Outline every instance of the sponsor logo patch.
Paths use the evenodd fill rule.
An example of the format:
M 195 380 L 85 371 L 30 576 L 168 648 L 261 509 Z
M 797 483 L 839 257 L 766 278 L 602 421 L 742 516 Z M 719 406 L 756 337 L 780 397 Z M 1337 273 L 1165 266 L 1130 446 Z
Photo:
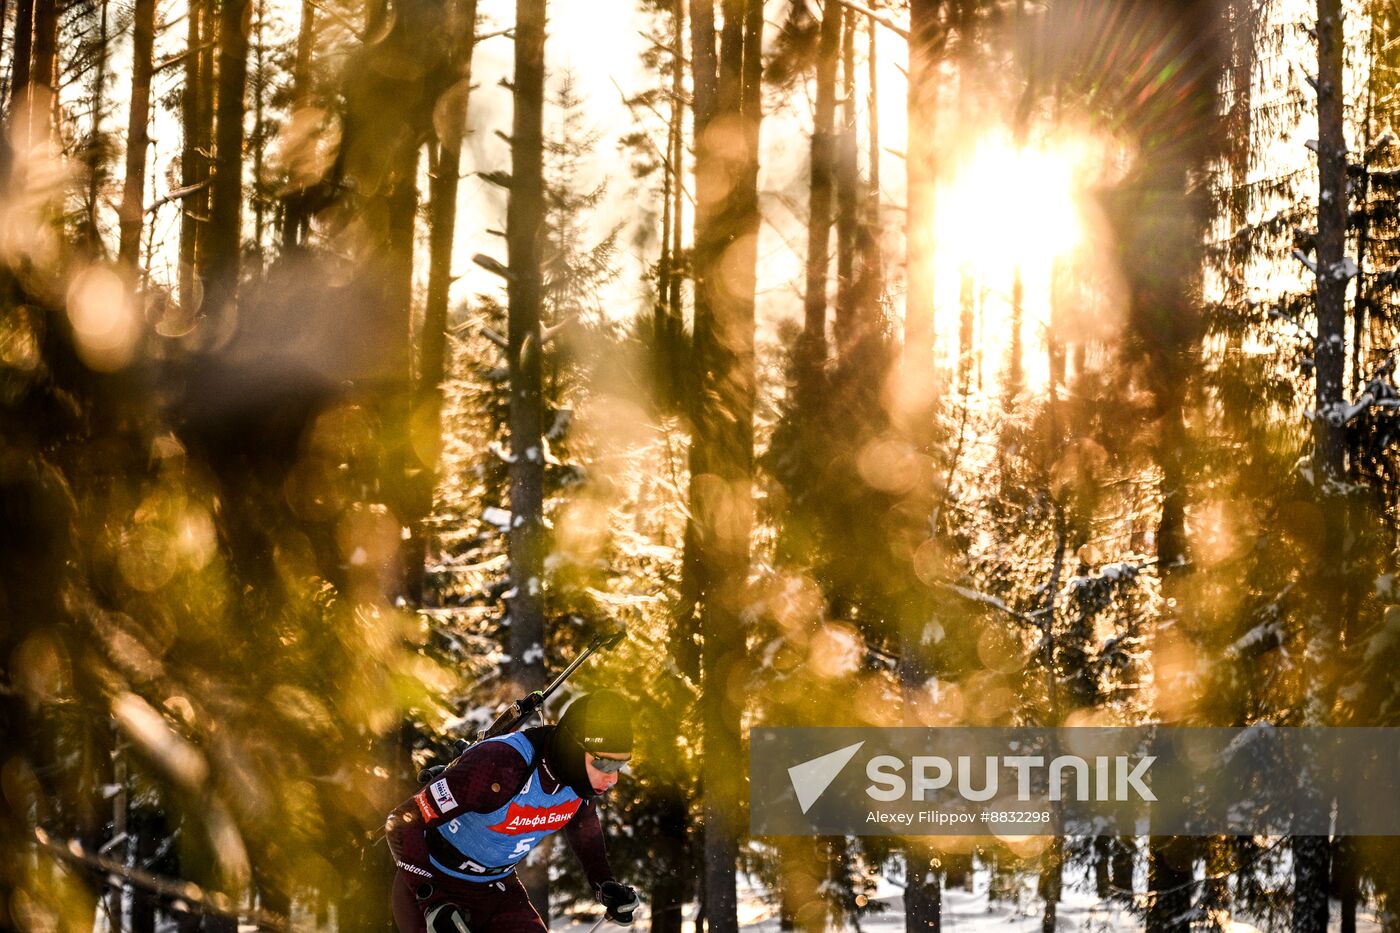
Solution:
M 427 791 L 428 790 L 424 789 L 415 794 L 413 798 L 419 809 L 425 821 L 430 821 L 434 819 L 439 815 L 434 809 L 432 803 L 428 800 Z
M 457 807 L 457 803 L 448 786 L 446 779 L 440 779 L 429 786 L 431 793 L 439 811 L 444 814 Z
M 397 858 L 395 861 L 396 866 L 405 871 L 423 877 L 428 878 L 432 878 L 432 873 L 424 869 L 406 862 Z
M 582 801 L 577 799 L 548 808 L 523 806 L 511 802 L 503 819 L 498 823 L 489 827 L 493 832 L 509 835 L 521 835 L 527 833 L 540 831 L 551 832 L 560 829 L 570 820 L 581 805 Z

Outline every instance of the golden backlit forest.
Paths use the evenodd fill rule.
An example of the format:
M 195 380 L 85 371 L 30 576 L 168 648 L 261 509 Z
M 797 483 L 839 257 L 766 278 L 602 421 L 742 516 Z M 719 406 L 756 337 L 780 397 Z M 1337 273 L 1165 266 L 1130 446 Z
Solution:
M 1364 0 L 0 0 L 0 928 L 32 933 L 360 932 L 393 930 L 385 815 L 420 790 L 419 770 L 451 762 L 510 702 L 544 687 L 588 646 L 614 635 L 548 700 L 545 722 L 585 691 L 615 689 L 633 709 L 634 757 L 597 807 L 613 873 L 641 897 L 638 923 L 657 933 L 1017 930 L 1400 931 L 1399 837 L 1343 835 L 764 836 L 750 832 L 749 737 L 757 727 L 1400 727 L 1400 317 L 1400 4 Z M 600 919 L 596 888 L 558 839 L 521 864 L 520 876 L 547 926 L 582 930 Z M 460 933 L 503 933 L 481 916 Z

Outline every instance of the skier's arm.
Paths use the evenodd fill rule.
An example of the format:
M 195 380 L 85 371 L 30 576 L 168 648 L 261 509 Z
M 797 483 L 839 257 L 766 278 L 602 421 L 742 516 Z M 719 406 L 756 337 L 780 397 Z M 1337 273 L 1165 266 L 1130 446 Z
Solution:
M 583 803 L 565 828 L 565 836 L 579 861 L 591 886 L 596 889 L 605 881 L 614 880 L 614 876 L 607 858 L 600 821 L 597 814 L 595 801 L 589 800 Z

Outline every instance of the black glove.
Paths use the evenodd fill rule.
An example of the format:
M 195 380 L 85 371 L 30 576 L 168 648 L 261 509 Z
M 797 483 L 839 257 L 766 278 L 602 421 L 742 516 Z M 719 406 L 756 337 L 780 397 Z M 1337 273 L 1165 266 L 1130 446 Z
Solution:
M 633 913 L 640 905 L 639 899 L 632 887 L 611 880 L 601 883 L 598 892 L 598 897 L 605 907 L 607 918 L 622 926 L 630 926 L 633 921 Z

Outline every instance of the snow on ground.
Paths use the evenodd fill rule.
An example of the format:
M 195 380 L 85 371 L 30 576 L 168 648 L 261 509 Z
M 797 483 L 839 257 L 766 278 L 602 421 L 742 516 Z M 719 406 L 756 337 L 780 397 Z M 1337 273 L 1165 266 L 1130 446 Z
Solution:
M 988 901 L 989 872 L 979 871 L 973 875 L 971 889 L 945 888 L 943 892 L 943 928 L 946 933 L 1041 933 L 1043 903 L 1034 893 L 1035 879 L 1027 879 L 1018 903 Z M 1067 878 L 1057 915 L 1057 930 L 1079 933 L 1138 933 L 1145 927 L 1140 917 L 1120 904 L 1105 904 L 1095 895 L 1085 879 Z M 775 896 L 748 878 L 740 878 L 739 927 L 757 933 L 777 933 L 779 926 Z M 882 879 L 873 900 L 885 906 L 881 911 L 868 913 L 859 920 L 862 933 L 903 933 L 904 915 L 901 889 Z M 551 927 L 562 933 L 589 933 L 597 917 L 569 921 L 559 917 Z M 1224 933 L 1276 933 L 1237 917 L 1226 924 Z M 1357 933 L 1380 933 L 1380 925 L 1367 911 L 1358 911 Z M 1335 933 L 1339 930 L 1338 905 L 1333 901 L 1330 928 Z M 606 923 L 598 928 L 597 933 L 620 933 Z M 638 915 L 638 927 L 646 927 L 645 907 Z M 686 914 L 687 928 L 693 919 L 693 906 Z

